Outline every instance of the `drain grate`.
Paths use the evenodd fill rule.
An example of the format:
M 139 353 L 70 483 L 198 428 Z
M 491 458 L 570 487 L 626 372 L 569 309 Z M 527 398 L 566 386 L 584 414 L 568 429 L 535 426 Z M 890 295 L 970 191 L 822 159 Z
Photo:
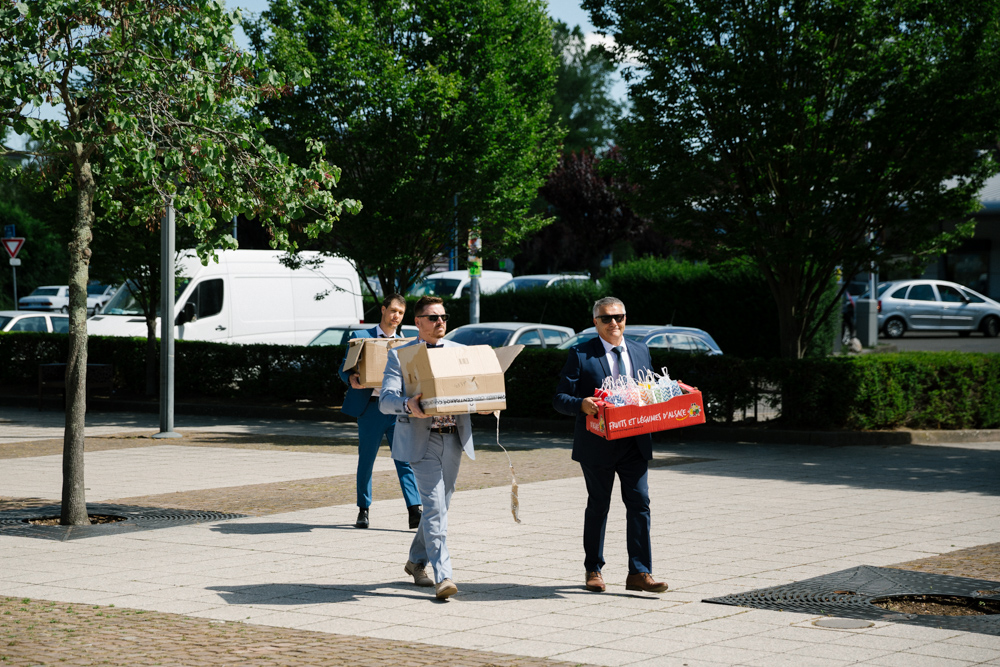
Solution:
M 114 515 L 124 517 L 125 521 L 79 526 L 44 526 L 29 524 L 28 519 L 51 516 L 59 516 L 61 509 L 59 504 L 12 510 L 0 511 L 0 536 L 18 536 L 63 541 L 176 526 L 243 518 L 249 515 L 206 511 L 105 504 L 87 504 L 88 514 Z
M 872 604 L 872 600 L 888 596 L 909 595 L 950 595 L 1000 600 L 1000 586 L 998 582 L 886 568 L 861 566 L 787 585 L 755 590 L 703 600 L 704 602 L 763 609 L 869 620 L 877 620 L 995 635 L 1000 635 L 1000 615 L 968 616 L 936 616 L 895 613 Z M 999 593 L 995 597 L 983 593 Z

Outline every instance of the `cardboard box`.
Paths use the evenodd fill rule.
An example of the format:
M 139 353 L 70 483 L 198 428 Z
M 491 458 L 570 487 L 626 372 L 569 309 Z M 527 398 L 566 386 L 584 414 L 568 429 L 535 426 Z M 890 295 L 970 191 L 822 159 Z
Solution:
M 387 362 L 388 350 L 412 341 L 412 338 L 356 338 L 349 341 L 349 347 L 344 364 L 345 371 L 354 370 L 360 374 L 359 383 L 366 388 L 380 388 L 382 384 L 383 373 Z
M 587 430 L 610 440 L 705 423 L 705 418 L 702 394 L 695 388 L 682 383 L 678 383 L 684 394 L 675 397 L 666 402 L 644 406 L 631 406 L 615 407 L 602 401 L 598 401 L 598 415 L 587 417 Z
M 485 345 L 450 347 L 430 349 L 423 345 L 415 345 L 398 350 L 405 393 L 408 398 L 421 393 L 421 409 L 428 415 L 463 414 L 506 409 L 504 373 L 524 346 L 518 345 L 494 349 Z

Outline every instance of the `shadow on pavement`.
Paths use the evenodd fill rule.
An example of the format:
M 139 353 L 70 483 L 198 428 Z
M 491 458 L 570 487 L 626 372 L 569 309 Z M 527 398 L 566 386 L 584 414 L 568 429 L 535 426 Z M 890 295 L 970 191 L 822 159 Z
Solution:
M 245 535 L 306 533 L 324 529 L 358 531 L 354 524 L 328 524 L 318 525 L 274 522 L 266 523 L 224 523 L 211 526 L 211 530 L 216 533 Z M 400 529 L 368 528 L 368 532 L 410 533 L 414 531 Z
M 941 447 L 934 446 L 838 447 L 712 443 L 686 443 L 674 447 L 673 452 L 687 455 L 704 454 L 721 460 L 671 468 L 673 474 L 708 475 L 759 480 L 773 479 L 808 484 L 920 492 L 951 492 L 974 493 L 993 496 L 1000 495 L 1000 451 L 953 446 Z

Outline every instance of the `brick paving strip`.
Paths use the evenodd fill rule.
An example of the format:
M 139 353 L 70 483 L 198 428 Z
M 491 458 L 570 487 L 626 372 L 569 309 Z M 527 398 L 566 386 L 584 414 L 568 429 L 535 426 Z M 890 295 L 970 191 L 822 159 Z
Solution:
M 209 620 L 173 614 L 98 606 L 0 597 L 0 665 L 100 664 L 116 666 L 147 665 L 216 665 L 228 663 L 246 665 L 330 665 L 334 667 L 389 664 L 410 665 L 450 664 L 460 667 L 553 667 L 572 663 L 421 644 Z M 329 477 L 118 499 L 114 503 L 265 515 L 355 502 L 354 474 Z M 184 446 L 356 454 L 356 444 L 352 439 L 293 436 L 194 433 L 185 435 Z M 1000 581 L 1000 543 L 970 548 L 895 565 L 902 569 Z M 571 460 L 568 449 L 512 448 L 512 456 L 520 484 L 581 476 L 579 465 Z M 463 460 L 458 491 L 509 485 L 510 479 L 506 456 L 495 445 L 477 446 L 477 460 Z M 19 443 L 0 444 L 0 459 L 62 454 L 61 439 Z M 129 435 L 87 439 L 87 451 L 159 446 L 165 443 L 146 436 Z M 402 495 L 394 472 L 379 472 L 373 476 L 373 492 L 377 499 L 398 498 Z M 53 499 L 0 498 L 0 510 L 51 504 Z M 672 456 L 653 460 L 652 467 L 689 464 L 713 459 Z
M 195 667 L 206 665 L 286 666 L 291 667 L 323 665 L 333 667 L 384 665 L 447 665 L 457 667 L 555 667 L 579 664 L 416 643 L 263 626 L 232 622 L 220 622 L 165 613 L 100 606 L 0 597 L 0 666 L 69 665 L 104 665 L 127 667 L 154 665 Z

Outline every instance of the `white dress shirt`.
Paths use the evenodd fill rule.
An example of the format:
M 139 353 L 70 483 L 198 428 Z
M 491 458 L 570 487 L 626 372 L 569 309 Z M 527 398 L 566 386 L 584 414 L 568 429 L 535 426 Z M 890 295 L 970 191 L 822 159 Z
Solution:
M 617 380 L 620 374 L 631 376 L 630 370 L 631 366 L 628 350 L 623 338 L 620 346 L 622 347 L 621 357 L 623 368 L 620 369 L 616 368 L 618 361 L 617 355 L 612 351 L 615 346 L 599 336 L 599 338 L 604 347 L 609 367 L 612 371 L 613 378 Z

